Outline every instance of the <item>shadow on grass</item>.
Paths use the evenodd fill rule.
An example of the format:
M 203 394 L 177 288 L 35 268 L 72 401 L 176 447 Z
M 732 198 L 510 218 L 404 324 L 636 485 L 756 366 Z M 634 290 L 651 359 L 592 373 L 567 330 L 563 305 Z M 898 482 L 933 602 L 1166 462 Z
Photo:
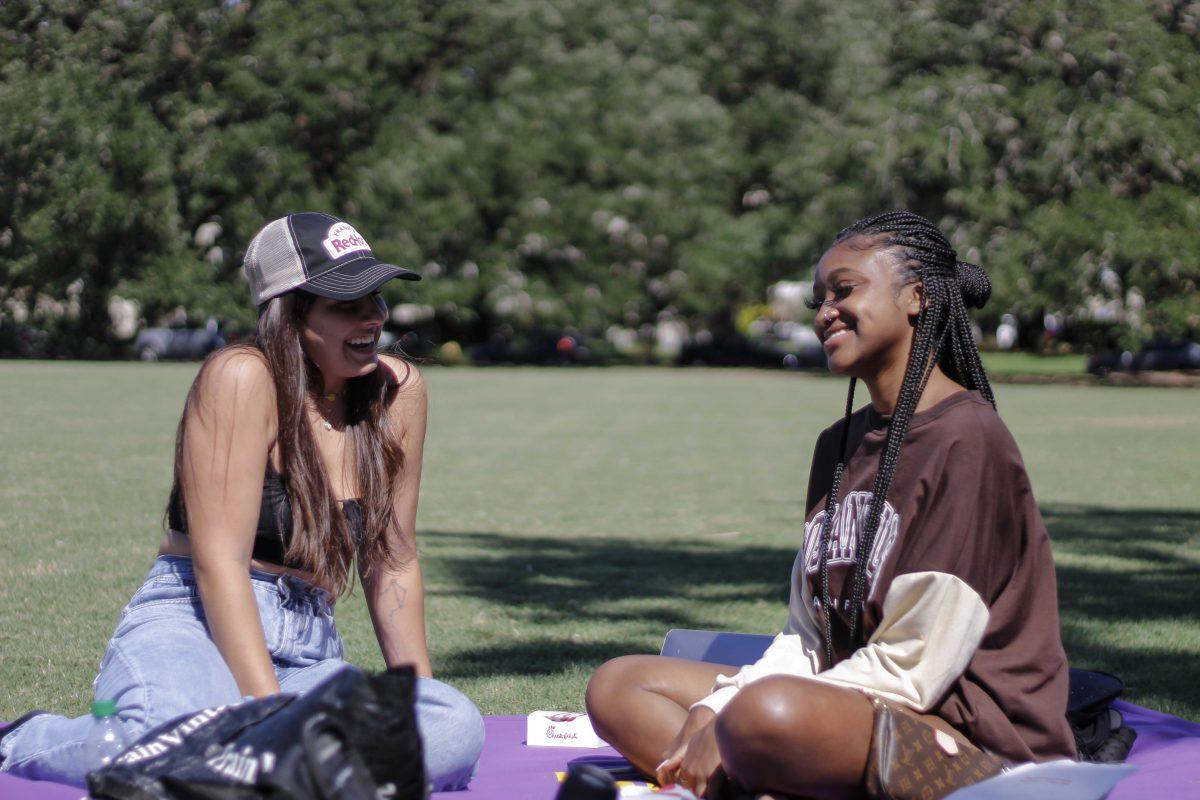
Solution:
M 1041 509 L 1060 561 L 1057 568 L 1064 643 L 1072 664 L 1113 672 L 1129 684 L 1131 701 L 1150 694 L 1179 704 L 1182 715 L 1200 719 L 1200 686 L 1194 680 L 1200 657 L 1200 547 L 1194 544 L 1200 531 L 1200 512 L 1156 510 L 1133 511 L 1049 504 Z M 1094 625 L 1136 625 L 1167 621 L 1177 632 L 1172 641 L 1150 646 L 1096 641 Z M 1086 557 L 1096 565 L 1063 564 L 1065 553 Z
M 423 536 L 426 557 L 450 575 L 448 595 L 472 597 L 502 608 L 529 624 L 532 636 L 454 654 L 443 662 L 442 671 L 452 678 L 486 674 L 549 674 L 580 666 L 592 668 L 616 656 L 653 650 L 670 628 L 730 628 L 726 604 L 765 601 L 777 608 L 780 625 L 786 613 L 788 578 L 796 550 L 787 547 L 735 546 L 728 543 L 667 541 L 657 542 L 595 537 L 565 539 L 482 532 L 429 532 Z M 588 633 L 579 642 L 538 633 L 537 626 L 560 626 Z
M 560 674 L 579 668 L 589 674 L 605 661 L 627 654 L 645 652 L 644 643 L 633 640 L 578 644 L 566 639 L 537 639 L 511 642 L 501 645 L 487 645 L 446 653 L 439 659 L 438 676 L 445 680 L 506 676 L 523 677 Z
M 787 601 L 788 575 L 795 552 L 794 548 L 701 541 L 646 541 L 593 537 L 568 539 L 481 532 L 429 532 L 425 546 L 451 578 L 449 593 L 470 596 L 515 612 L 532 625 L 571 625 L 615 633 L 622 641 L 575 642 L 547 637 L 489 646 L 455 656 L 453 670 L 464 675 L 553 673 L 632 652 L 643 652 L 670 628 L 730 629 L 725 604 L 764 601 L 778 607 L 781 621 Z M 1042 509 L 1057 553 L 1088 557 L 1089 565 L 1059 563 L 1058 578 L 1065 647 L 1073 665 L 1110 671 L 1126 679 L 1132 700 L 1151 696 L 1177 704 L 1173 712 L 1200 719 L 1200 685 L 1192 680 L 1200 657 L 1200 548 L 1189 544 L 1200 531 L 1200 512 L 1153 510 L 1129 511 L 1051 504 Z M 1099 642 L 1093 631 L 1100 626 L 1163 622 L 1178 623 L 1179 636 L 1161 646 Z
M 427 548 L 435 553 L 440 567 L 454 574 L 455 595 L 463 593 L 526 612 L 533 623 L 598 620 L 611 622 L 656 620 L 673 627 L 700 627 L 713 622 L 703 614 L 703 605 L 762 600 L 787 604 L 787 583 L 796 549 L 788 547 L 740 546 L 703 542 L 651 542 L 597 537 L 568 539 L 473 532 L 431 532 L 425 539 Z M 643 604 L 629 611 L 613 605 L 625 601 L 646 601 L 677 606 L 686 601 L 699 607 L 671 610 L 672 618 L 661 615 L 667 610 Z

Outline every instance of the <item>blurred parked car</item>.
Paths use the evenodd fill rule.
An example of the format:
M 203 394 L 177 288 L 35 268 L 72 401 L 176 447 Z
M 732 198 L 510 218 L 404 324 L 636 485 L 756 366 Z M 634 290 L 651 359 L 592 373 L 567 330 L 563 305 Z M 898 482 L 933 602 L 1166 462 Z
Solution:
M 584 340 L 577 333 L 537 331 L 526 334 L 522 333 L 510 338 L 495 336 L 487 342 L 472 347 L 470 351 L 471 360 L 478 365 L 513 364 L 556 365 L 579 365 L 593 363 L 593 353 Z
M 0 353 L 10 353 L 21 357 L 32 358 L 45 357 L 50 339 L 50 334 L 41 329 L 25 324 L 6 325 L 0 323 Z
M 1200 344 L 1193 342 L 1171 342 L 1159 341 L 1150 343 L 1137 352 L 1112 350 L 1104 351 L 1089 357 L 1086 368 L 1089 373 L 1102 378 L 1115 371 L 1137 372 L 1144 371 L 1188 370 L 1200 370 Z
M 201 359 L 227 343 L 226 337 L 222 333 L 216 320 L 210 318 L 203 328 L 170 327 L 146 328 L 139 332 L 134 344 L 134 351 L 141 361 L 156 361 L 162 359 Z
M 707 366 L 747 366 L 795 369 L 806 367 L 826 367 L 827 360 L 820 341 L 810 327 L 793 324 L 785 326 L 776 325 L 780 330 L 753 337 L 736 334 L 702 341 L 693 340 L 684 346 L 679 359 L 680 365 Z

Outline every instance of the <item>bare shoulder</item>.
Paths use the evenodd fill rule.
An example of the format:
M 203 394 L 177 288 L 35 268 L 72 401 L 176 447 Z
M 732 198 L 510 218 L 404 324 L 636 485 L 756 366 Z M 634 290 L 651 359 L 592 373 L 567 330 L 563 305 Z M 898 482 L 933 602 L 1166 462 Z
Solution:
M 265 356 L 256 348 L 244 345 L 236 345 L 218 350 L 206 360 L 197 376 L 193 390 L 203 404 L 221 408 L 236 408 L 239 412 L 250 411 L 271 412 L 275 406 L 275 391 L 273 378 Z
M 419 430 L 423 431 L 427 412 L 427 395 L 425 381 L 419 369 L 413 364 L 399 357 L 380 354 L 380 369 L 386 370 L 386 379 L 390 385 L 388 414 L 392 424 L 397 426 L 407 434 L 409 430 Z
M 419 369 L 413 364 L 401 358 L 392 355 L 380 354 L 379 359 L 381 369 L 386 370 L 386 380 L 395 389 L 395 402 L 411 401 L 416 398 L 424 399 L 426 395 L 426 388 L 423 376 Z

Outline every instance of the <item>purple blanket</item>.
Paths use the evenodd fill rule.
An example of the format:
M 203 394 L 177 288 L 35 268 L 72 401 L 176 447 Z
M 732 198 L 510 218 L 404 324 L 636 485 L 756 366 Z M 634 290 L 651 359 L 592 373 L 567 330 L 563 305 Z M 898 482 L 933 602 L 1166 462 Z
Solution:
M 441 800 L 553 800 L 558 784 L 555 773 L 564 769 L 574 760 L 609 759 L 616 754 L 609 748 L 591 750 L 567 748 L 525 747 L 525 719 L 522 715 L 486 718 L 487 739 L 476 777 L 467 792 L 433 795 Z M 1200 797 L 1200 725 L 1126 703 L 1116 703 L 1117 707 L 1139 734 L 1128 762 L 1139 765 L 1139 771 L 1122 781 L 1109 795 L 1109 800 L 1143 800 Z M 52 783 L 27 781 L 0 774 L 0 799 L 5 800 L 79 800 L 85 794 L 82 790 Z

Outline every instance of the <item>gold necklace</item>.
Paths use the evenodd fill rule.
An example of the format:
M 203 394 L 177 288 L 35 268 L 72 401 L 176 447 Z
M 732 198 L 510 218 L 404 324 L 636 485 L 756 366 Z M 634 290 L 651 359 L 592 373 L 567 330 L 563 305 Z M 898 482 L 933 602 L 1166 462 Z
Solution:
M 329 409 L 329 413 L 318 407 L 318 412 L 321 417 L 324 430 L 329 431 L 333 430 L 333 424 L 329 417 L 331 416 L 332 408 Z M 338 397 L 338 393 L 332 392 L 323 394 L 320 399 L 332 405 Z

